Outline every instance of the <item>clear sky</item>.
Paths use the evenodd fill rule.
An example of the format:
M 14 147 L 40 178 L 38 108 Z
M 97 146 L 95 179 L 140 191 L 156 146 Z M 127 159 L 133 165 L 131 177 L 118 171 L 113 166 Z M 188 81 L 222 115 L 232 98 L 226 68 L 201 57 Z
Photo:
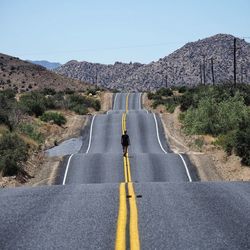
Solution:
M 167 55 L 187 42 L 194 41 L 219 33 L 226 33 L 241 37 L 250 37 L 250 0 L 66 0 L 0 0 L 0 21 L 1 27 L 0 52 L 26 59 L 37 60 L 44 59 L 64 63 L 72 59 L 83 61 L 106 63 L 112 63 L 116 61 L 149 63 Z

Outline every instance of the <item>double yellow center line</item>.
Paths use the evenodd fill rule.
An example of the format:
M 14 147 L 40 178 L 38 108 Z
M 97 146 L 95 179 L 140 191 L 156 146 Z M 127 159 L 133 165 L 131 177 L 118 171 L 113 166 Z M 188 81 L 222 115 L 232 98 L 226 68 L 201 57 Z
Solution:
M 132 182 L 130 166 L 130 161 L 127 153 L 125 157 L 123 157 L 124 172 L 124 176 L 125 182 L 120 184 L 119 193 L 119 208 L 117 226 L 116 238 L 115 249 L 118 250 L 126 250 L 126 237 L 127 215 L 127 197 L 129 200 L 129 210 L 130 214 L 129 221 L 130 246 L 130 250 L 136 250 L 140 249 L 139 233 L 138 226 L 138 213 L 136 201 L 136 197 L 133 184 Z M 129 93 L 126 97 L 126 112 L 122 116 L 122 134 L 126 129 L 126 120 L 128 109 L 128 103 Z M 126 188 L 127 185 L 127 190 Z

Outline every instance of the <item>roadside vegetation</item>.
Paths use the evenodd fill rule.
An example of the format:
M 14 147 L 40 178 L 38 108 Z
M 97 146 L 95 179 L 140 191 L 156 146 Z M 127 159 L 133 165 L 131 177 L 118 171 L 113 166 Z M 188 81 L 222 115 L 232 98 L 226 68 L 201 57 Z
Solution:
M 175 108 L 179 105 L 182 112 L 180 117 L 185 133 L 192 135 L 211 135 L 216 138 L 215 144 L 221 147 L 230 155 L 233 153 L 241 157 L 243 164 L 250 166 L 250 85 L 238 84 L 235 88 L 231 85 L 200 86 L 192 88 L 187 88 L 183 87 L 170 90 L 168 89 L 161 89 L 153 93 L 148 93 L 148 98 L 153 100 L 152 107 L 155 108 L 160 104 L 165 106 L 167 111 L 174 112 Z
M 45 89 L 40 91 L 33 91 L 19 95 L 13 90 L 5 90 L 0 92 L 0 174 L 3 176 L 9 176 L 21 174 L 25 174 L 25 163 L 31 154 L 40 149 L 46 138 L 43 133 L 41 128 L 46 124 L 54 124 L 60 126 L 66 125 L 67 119 L 63 113 L 69 110 L 79 114 L 83 115 L 95 110 L 98 111 L 101 107 L 100 101 L 95 96 L 99 89 L 89 89 L 84 92 L 76 92 L 69 90 L 57 92 L 53 89 Z

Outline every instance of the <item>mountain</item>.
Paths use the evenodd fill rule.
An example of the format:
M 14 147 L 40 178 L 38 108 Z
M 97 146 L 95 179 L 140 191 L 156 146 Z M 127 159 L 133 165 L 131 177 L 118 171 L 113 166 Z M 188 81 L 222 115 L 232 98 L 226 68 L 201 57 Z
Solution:
M 122 87 L 128 76 L 134 74 L 139 68 L 143 66 L 143 64 L 137 63 L 130 63 L 126 64 L 126 63 L 117 62 L 112 65 L 108 65 L 96 63 L 84 62 L 86 61 L 80 62 L 72 60 L 58 68 L 53 71 L 64 76 L 85 81 L 105 87 L 110 88 L 118 88 Z
M 72 79 L 67 78 L 59 75 L 41 66 L 33 64 L 29 62 L 21 60 L 18 58 L 3 54 L 0 53 L 0 90 L 3 90 L 9 88 L 15 89 L 19 92 L 23 92 L 33 90 L 47 88 L 53 88 L 57 90 L 63 90 L 67 89 L 78 90 L 86 88 L 89 85 L 85 83 L 78 80 Z
M 28 62 L 30 62 L 34 64 L 42 66 L 50 70 L 57 68 L 60 66 L 61 66 L 61 64 L 56 62 L 51 62 L 44 60 L 34 61 L 28 60 Z
M 71 61 L 54 70 L 58 74 L 96 84 L 110 88 L 115 88 L 119 90 L 153 90 L 161 87 L 166 86 L 166 78 L 168 86 L 179 85 L 184 85 L 191 86 L 199 84 L 204 81 L 204 76 L 203 72 L 205 72 L 205 84 L 212 84 L 211 58 L 213 58 L 214 72 L 215 83 L 233 82 L 233 60 L 234 36 L 225 34 L 217 34 L 217 35 L 194 42 L 188 43 L 179 49 L 169 55 L 154 62 L 148 64 L 132 63 L 128 64 L 118 62 L 113 65 L 108 65 L 85 62 Z M 250 82 L 250 44 L 243 39 L 236 38 L 237 51 L 236 55 L 237 61 L 237 82 Z

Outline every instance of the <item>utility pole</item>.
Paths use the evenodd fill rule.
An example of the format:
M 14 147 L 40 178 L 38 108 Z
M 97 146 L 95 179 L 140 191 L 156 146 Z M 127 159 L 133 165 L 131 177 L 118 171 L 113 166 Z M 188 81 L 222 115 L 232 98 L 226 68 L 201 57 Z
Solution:
M 204 86 L 206 83 L 206 74 L 205 69 L 206 71 L 205 62 L 205 55 L 203 55 L 203 74 Z
M 212 76 L 212 80 L 213 86 L 215 84 L 214 71 L 213 56 L 211 59 L 211 70 Z
M 165 78 L 165 87 L 168 88 L 168 75 L 166 73 Z
M 236 87 L 237 78 L 236 73 L 236 49 L 237 51 L 236 46 L 236 38 L 234 38 L 234 86 Z

